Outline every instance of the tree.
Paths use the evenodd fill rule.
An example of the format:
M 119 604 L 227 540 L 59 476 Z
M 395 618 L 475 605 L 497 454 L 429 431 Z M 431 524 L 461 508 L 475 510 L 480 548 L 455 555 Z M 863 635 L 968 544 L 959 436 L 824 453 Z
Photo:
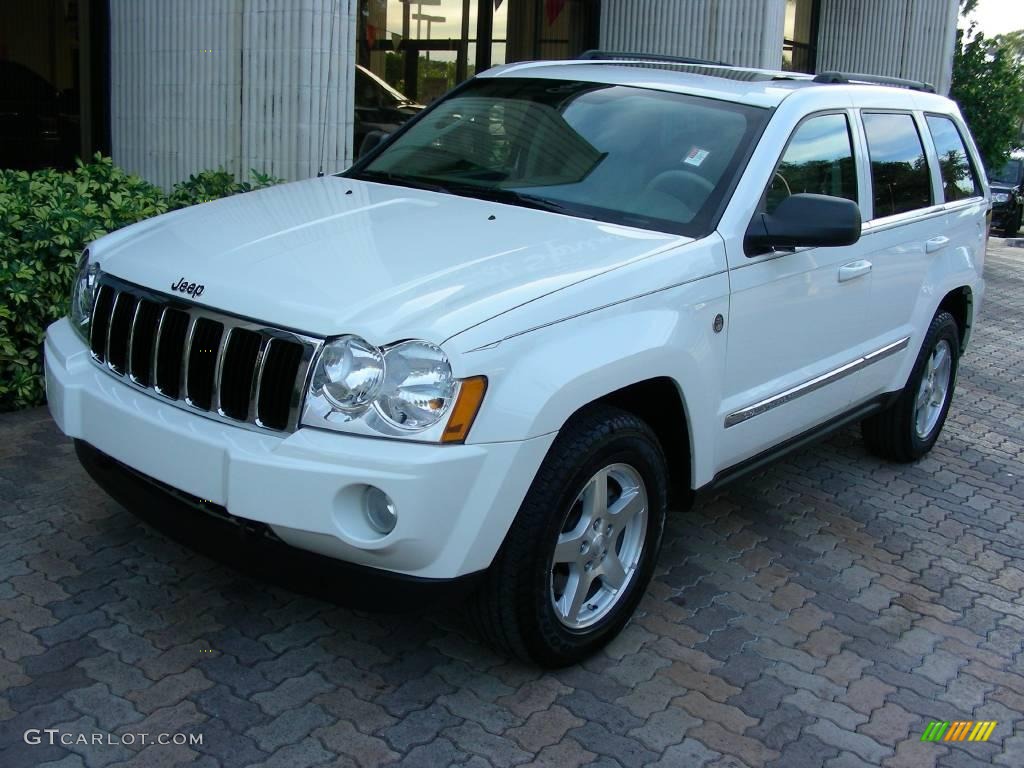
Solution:
M 1007 161 L 1009 152 L 1018 144 L 1021 116 L 1024 112 L 1024 67 L 1015 48 L 1014 40 L 987 38 L 981 33 L 976 33 L 973 23 L 966 32 L 958 29 L 950 96 L 959 104 L 987 168 L 999 168 Z

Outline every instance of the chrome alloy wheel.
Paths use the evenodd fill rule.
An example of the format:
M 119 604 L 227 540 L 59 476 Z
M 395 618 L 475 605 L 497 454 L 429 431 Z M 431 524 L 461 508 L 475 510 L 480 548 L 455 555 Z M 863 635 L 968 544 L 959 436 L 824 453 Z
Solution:
M 639 472 L 628 464 L 616 463 L 601 469 L 589 480 L 568 510 L 555 548 L 550 570 L 550 596 L 556 615 L 561 623 L 571 629 L 583 629 L 593 625 L 609 614 L 619 602 L 636 572 L 643 553 L 647 530 L 648 500 L 645 484 Z
M 938 422 L 951 389 L 952 351 L 950 344 L 946 339 L 941 339 L 933 349 L 926 364 L 915 400 L 914 419 L 915 428 L 918 438 L 924 440 L 933 430 Z

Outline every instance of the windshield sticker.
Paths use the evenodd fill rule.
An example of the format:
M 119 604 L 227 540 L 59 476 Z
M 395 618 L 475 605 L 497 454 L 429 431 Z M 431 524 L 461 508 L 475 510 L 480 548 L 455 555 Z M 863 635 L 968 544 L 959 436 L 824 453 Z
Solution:
M 687 164 L 699 167 L 704 161 L 710 153 L 708 150 L 696 147 L 692 147 L 690 151 L 683 161 Z

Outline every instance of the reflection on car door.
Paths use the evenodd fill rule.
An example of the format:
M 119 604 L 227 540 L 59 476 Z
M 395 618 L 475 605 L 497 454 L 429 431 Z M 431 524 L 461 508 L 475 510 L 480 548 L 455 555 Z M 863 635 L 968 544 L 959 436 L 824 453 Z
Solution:
M 723 428 L 716 465 L 721 468 L 732 466 L 847 410 L 856 391 L 851 376 L 843 375 L 844 368 L 857 358 L 869 341 L 863 318 L 869 312 L 872 274 L 862 246 L 810 248 L 756 255 L 745 254 L 740 236 L 728 243 L 731 292 L 728 346 L 722 410 Z M 809 116 L 795 129 L 764 195 L 760 211 L 770 212 L 786 195 L 806 192 L 858 199 L 858 173 L 850 127 L 851 116 L 845 110 Z

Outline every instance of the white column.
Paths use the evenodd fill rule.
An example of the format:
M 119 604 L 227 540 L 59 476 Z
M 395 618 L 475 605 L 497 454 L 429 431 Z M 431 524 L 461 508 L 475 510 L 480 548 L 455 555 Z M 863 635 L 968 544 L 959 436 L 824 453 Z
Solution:
M 245 179 L 252 167 L 290 180 L 316 174 L 322 147 L 326 172 L 344 169 L 352 160 L 355 0 L 110 0 L 111 30 L 111 100 L 112 146 L 115 162 L 166 188 L 200 170 L 222 167 Z
M 604 0 L 601 15 L 601 45 L 602 49 L 684 56 L 721 61 L 734 65 L 778 69 L 781 64 L 785 0 Z
M 908 78 L 932 83 L 940 93 L 949 93 L 958 11 L 958 0 L 822 0 L 817 61 L 817 71 L 836 70 Z

